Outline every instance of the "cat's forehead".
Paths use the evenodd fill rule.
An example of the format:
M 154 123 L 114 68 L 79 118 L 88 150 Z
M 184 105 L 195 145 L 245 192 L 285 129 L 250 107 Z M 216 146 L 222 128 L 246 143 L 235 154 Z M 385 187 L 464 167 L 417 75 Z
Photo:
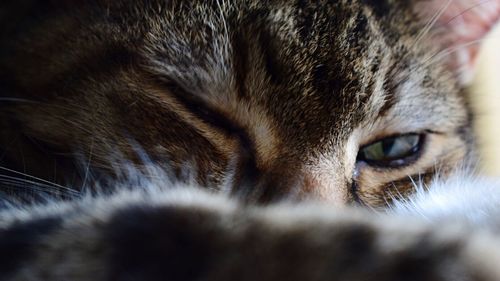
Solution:
M 285 140 L 293 146 L 315 147 L 319 145 L 332 146 L 332 142 L 343 143 L 360 126 L 370 127 L 371 131 L 398 131 L 402 128 L 418 130 L 426 128 L 430 124 L 453 123 L 442 115 L 458 102 L 457 97 L 449 97 L 447 91 L 450 87 L 445 78 L 434 77 L 441 74 L 426 66 L 426 59 L 402 31 L 401 23 L 386 23 L 391 19 L 379 17 L 371 5 L 354 2 L 328 2 L 321 4 L 279 3 L 275 5 L 235 7 L 231 5 L 201 5 L 198 11 L 184 12 L 188 16 L 180 21 L 190 22 L 193 28 L 187 31 L 172 29 L 159 31 L 149 39 L 157 49 L 149 50 L 148 57 L 153 58 L 153 68 L 184 88 L 187 92 L 251 131 L 254 137 L 270 141 L 274 138 Z M 434 106 L 425 105 L 434 98 Z

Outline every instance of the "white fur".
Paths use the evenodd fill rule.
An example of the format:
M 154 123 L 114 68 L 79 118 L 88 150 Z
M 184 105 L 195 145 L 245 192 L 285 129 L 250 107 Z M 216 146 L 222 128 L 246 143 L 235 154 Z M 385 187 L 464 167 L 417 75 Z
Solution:
M 500 215 L 500 179 L 496 179 L 477 176 L 462 172 L 454 175 L 448 179 L 444 180 L 437 178 L 427 188 L 421 185 L 417 187 L 417 192 L 408 198 L 403 200 L 396 201 L 394 205 L 389 212 L 397 215 L 423 218 L 432 222 L 438 223 L 448 221 L 464 222 L 478 228 L 486 228 L 494 230 L 500 230 L 500 226 L 498 218 Z

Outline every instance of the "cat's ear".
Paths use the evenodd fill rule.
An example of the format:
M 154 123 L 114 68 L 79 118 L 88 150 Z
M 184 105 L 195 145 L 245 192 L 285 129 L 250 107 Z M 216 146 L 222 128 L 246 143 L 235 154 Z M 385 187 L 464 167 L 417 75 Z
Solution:
M 458 76 L 463 84 L 469 84 L 475 73 L 477 54 L 483 40 L 500 18 L 500 0 L 415 0 L 414 8 L 423 21 L 430 36 L 427 36 L 428 40 L 432 40 L 431 44 L 437 44 L 441 50 L 440 55 Z

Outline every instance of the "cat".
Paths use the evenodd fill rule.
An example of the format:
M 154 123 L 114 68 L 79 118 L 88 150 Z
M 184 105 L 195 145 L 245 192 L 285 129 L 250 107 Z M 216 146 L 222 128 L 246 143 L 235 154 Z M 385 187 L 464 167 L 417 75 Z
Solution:
M 455 30 L 456 10 L 467 11 L 472 2 L 404 1 L 188 1 L 59 1 L 11 0 L 0 3 L 0 70 L 2 170 L 2 190 L 6 209 L 0 215 L 0 247 L 5 257 L 0 266 L 0 275 L 7 280 L 458 280 L 498 280 L 498 238 L 487 231 L 472 231 L 467 219 L 459 218 L 457 225 L 448 218 L 424 220 L 404 214 L 410 205 L 403 202 L 419 187 L 449 176 L 456 167 L 476 162 L 471 110 L 464 92 L 475 51 L 460 47 L 462 30 Z M 491 26 L 497 14 L 499 2 L 491 1 L 478 6 L 483 15 L 464 22 Z M 397 205 L 397 215 L 381 215 L 362 210 L 358 206 L 376 209 Z M 17 200 L 30 203 L 48 200 L 43 206 L 13 207 Z M 485 34 L 467 34 L 476 40 Z M 463 60 L 453 59 L 457 52 Z
M 227 192 L 252 202 L 265 203 L 287 199 L 327 201 L 335 205 L 357 203 L 376 207 L 385 205 L 391 194 L 410 192 L 414 187 L 409 177 L 431 179 L 437 166 L 444 172 L 471 155 L 473 143 L 467 102 L 453 73 L 431 57 L 439 50 L 416 33 L 426 31 L 417 20 L 414 3 L 355 1 L 328 1 L 321 3 L 278 1 L 195 2 L 173 1 L 87 1 L 83 3 L 22 0 L 4 2 L 1 39 L 2 130 L 1 146 L 5 148 L 2 166 L 76 189 L 92 186 L 94 182 L 118 177 L 125 161 L 141 171 L 151 164 L 169 169 L 174 177 L 186 181 L 193 179 L 206 188 L 219 189 L 226 180 L 231 182 Z

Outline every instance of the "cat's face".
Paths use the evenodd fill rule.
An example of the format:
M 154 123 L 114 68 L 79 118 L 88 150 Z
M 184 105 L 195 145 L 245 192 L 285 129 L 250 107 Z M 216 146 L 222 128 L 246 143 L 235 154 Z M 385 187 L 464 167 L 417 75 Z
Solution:
M 9 98 L 2 105 L 2 148 L 6 150 L 5 163 L 29 173 L 50 179 L 61 176 L 66 179 L 72 172 L 68 153 L 81 152 L 86 162 L 81 177 L 116 169 L 115 159 L 127 159 L 139 164 L 145 161 L 144 156 L 180 176 L 188 169 L 201 184 L 210 187 L 231 186 L 235 193 L 253 200 L 270 200 L 283 197 L 322 199 L 341 204 L 355 201 L 374 206 L 382 205 L 393 196 L 398 196 L 412 189 L 414 181 L 431 178 L 437 170 L 446 171 L 460 163 L 472 148 L 469 111 L 456 79 L 435 56 L 438 48 L 430 48 L 426 30 L 409 3 L 391 3 L 383 1 L 323 1 L 320 5 L 301 1 L 184 1 L 89 1 L 52 6 L 46 3 L 22 9 L 11 3 L 1 4 L 16 11 L 1 16 L 9 21 L 0 33 L 1 96 Z

